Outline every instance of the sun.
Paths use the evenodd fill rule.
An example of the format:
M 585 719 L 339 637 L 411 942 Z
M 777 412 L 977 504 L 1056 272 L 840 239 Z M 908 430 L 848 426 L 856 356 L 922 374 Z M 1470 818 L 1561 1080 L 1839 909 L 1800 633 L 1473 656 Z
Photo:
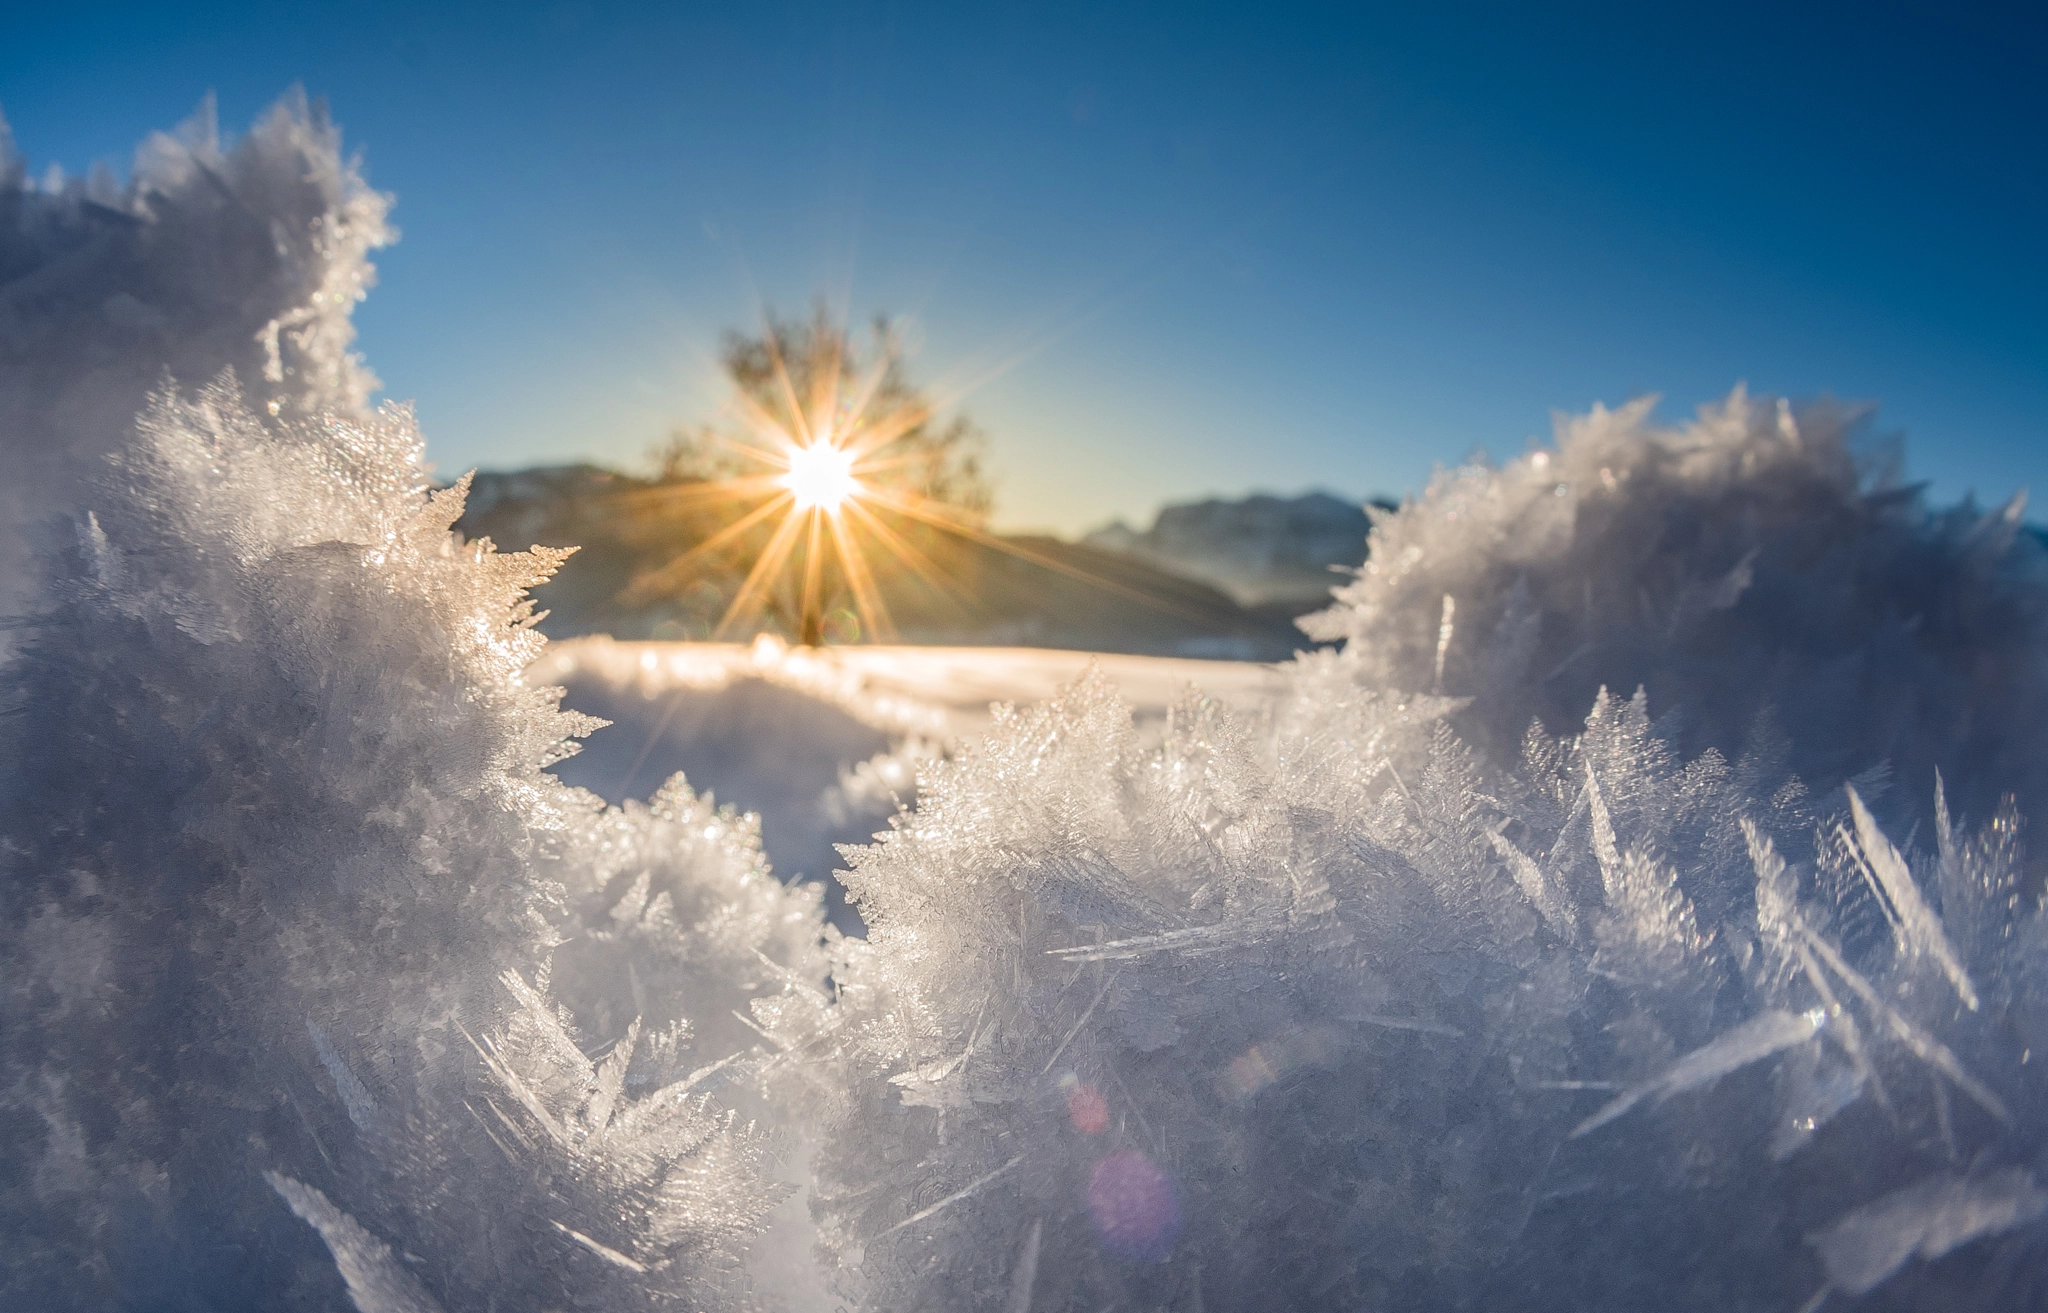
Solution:
M 797 512 L 814 510 L 837 516 L 846 501 L 860 491 L 860 483 L 854 472 L 855 455 L 850 449 L 836 445 L 828 440 L 820 440 L 789 452 L 788 468 L 778 481 L 792 495 Z
M 917 439 L 932 411 L 920 398 L 905 399 L 890 387 L 895 354 L 885 349 L 857 368 L 840 336 L 807 348 L 793 374 L 773 331 L 766 338 L 766 376 L 759 390 L 735 389 L 736 431 L 704 433 L 753 469 L 686 488 L 656 488 L 649 495 L 731 506 L 736 518 L 661 567 L 637 578 L 627 596 L 644 601 L 684 587 L 708 557 L 763 529 L 767 534 L 712 636 L 720 639 L 758 621 L 791 570 L 798 577 L 797 642 L 810 647 L 824 642 L 823 614 L 830 595 L 841 587 L 852 602 L 860 633 L 872 641 L 893 638 L 896 632 L 878 587 L 873 562 L 885 558 L 900 564 L 936 591 L 970 606 L 963 590 L 912 537 L 914 526 L 1022 559 L 1157 609 L 1174 610 L 1173 605 L 982 530 L 958 509 L 923 493 L 916 485 Z

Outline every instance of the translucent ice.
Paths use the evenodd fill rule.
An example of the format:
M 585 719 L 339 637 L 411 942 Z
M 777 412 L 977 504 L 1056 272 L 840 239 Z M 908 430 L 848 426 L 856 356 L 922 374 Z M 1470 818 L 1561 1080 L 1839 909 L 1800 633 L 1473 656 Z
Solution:
M 2048 1210 L 2048 1197 L 2025 1169 L 2008 1168 L 1974 1181 L 1945 1172 L 1852 1211 L 1812 1237 L 1831 1283 L 1852 1295 L 1869 1292 L 1914 1257 L 1931 1261 L 1979 1237 L 1997 1234 L 2034 1221 Z

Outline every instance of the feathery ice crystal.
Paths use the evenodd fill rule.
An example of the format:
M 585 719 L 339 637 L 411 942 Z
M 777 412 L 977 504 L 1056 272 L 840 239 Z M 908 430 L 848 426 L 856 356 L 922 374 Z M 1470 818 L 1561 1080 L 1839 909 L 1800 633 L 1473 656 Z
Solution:
M 0 789 L 0 1064 L 0 1206 L 4 1303 L 33 1308 L 294 1307 L 362 1310 L 745 1307 L 745 1245 L 788 1189 L 772 1172 L 777 1143 L 737 1106 L 760 1105 L 752 1035 L 731 1014 L 824 971 L 817 897 L 775 883 L 743 818 L 710 812 L 678 778 L 649 806 L 614 811 L 544 772 L 594 726 L 522 676 L 542 645 L 524 591 L 553 572 L 561 552 L 499 553 L 451 534 L 464 490 L 428 491 L 418 434 L 404 409 L 362 410 L 343 308 L 282 316 L 303 359 L 248 406 L 233 366 L 194 396 L 164 385 L 96 476 L 54 502 L 79 507 L 74 542 L 44 554 L 43 582 L 4 678 L 6 777 Z M 184 152 L 256 232 L 333 234 L 363 200 L 319 124 L 285 107 L 221 164 L 203 143 Z M 176 196 L 137 185 L 134 214 L 146 265 L 193 295 L 264 294 L 181 244 Z M 277 154 L 304 162 L 328 208 L 305 214 L 302 191 L 265 189 Z M 89 384 L 93 361 L 66 357 L 53 392 Z M 43 432 L 33 414 L 9 435 L 11 452 Z M 164 309 L 171 321 L 217 313 L 189 300 Z
M 223 146 L 211 100 L 174 133 L 153 133 L 138 147 L 125 185 L 103 166 L 68 180 L 54 169 L 35 182 L 0 119 L 0 396 L 0 443 L 5 443 L 7 478 L 0 482 L 0 610 L 11 615 L 26 604 L 31 536 L 22 531 L 55 514 L 87 510 L 83 493 L 103 470 L 103 456 L 127 445 L 137 414 L 167 374 L 197 385 L 232 367 L 258 411 L 366 419 L 377 381 L 351 349 L 351 312 L 375 280 L 367 253 L 391 240 L 387 197 L 370 189 L 340 150 L 339 133 L 320 107 L 295 92 L 271 108 L 239 142 Z
M 843 945 L 828 1022 L 846 1074 L 816 1198 L 845 1292 L 866 1307 L 1797 1308 L 1829 1291 L 1927 1308 L 2030 1306 L 2048 1296 L 2041 1246 L 2048 1097 L 2029 1052 L 2048 1032 L 2044 923 L 1998 776 L 2031 784 L 2042 687 L 2042 553 L 2011 513 L 1927 515 L 1910 496 L 1855 473 L 1846 425 L 1737 396 L 1682 431 L 1651 430 L 1640 407 L 1567 425 L 1557 446 L 1498 470 L 1459 470 L 1376 529 L 1369 569 L 1317 623 L 1346 648 L 1297 661 L 1294 692 L 1267 724 L 1239 724 L 1195 696 L 1156 751 L 1139 750 L 1123 707 L 1099 684 L 1020 714 L 921 782 L 919 809 L 852 862 L 849 882 L 871 935 Z M 1902 849 L 1876 815 L 1929 819 L 1931 851 Z M 1968 826 L 1951 815 L 1943 784 L 1993 802 Z M 1814 690 L 1831 679 L 1878 700 L 1863 711 Z M 1555 721 L 1581 691 L 1578 725 Z
M 525 678 L 541 642 L 523 594 L 561 559 L 456 538 L 462 488 L 430 493 L 410 415 L 371 409 L 347 325 L 384 217 L 323 121 L 289 102 L 229 152 L 206 123 L 146 147 L 135 177 L 32 189 L 0 148 L 0 273 L 41 290 L 0 302 L 0 353 L 0 441 L 26 474 L 0 523 L 4 561 L 38 552 L 0 694 L 0 1295 L 10 1307 L 425 1310 L 1275 1308 L 2020 1308 L 2048 1302 L 2048 1100 L 2030 1050 L 2048 1043 L 2048 930 L 2020 816 L 2041 807 L 2048 574 L 2018 510 L 1934 512 L 1856 456 L 1853 416 L 1736 396 L 1675 431 L 1653 428 L 1643 404 L 1567 423 L 1551 449 L 1450 473 L 1375 528 L 1370 565 L 1314 624 L 1343 648 L 1298 659 L 1271 714 L 1239 718 L 1192 690 L 1155 744 L 1096 678 L 923 766 L 916 806 L 847 862 L 868 938 L 842 939 L 762 861 L 757 825 L 673 782 L 615 810 L 546 772 L 595 727 Z

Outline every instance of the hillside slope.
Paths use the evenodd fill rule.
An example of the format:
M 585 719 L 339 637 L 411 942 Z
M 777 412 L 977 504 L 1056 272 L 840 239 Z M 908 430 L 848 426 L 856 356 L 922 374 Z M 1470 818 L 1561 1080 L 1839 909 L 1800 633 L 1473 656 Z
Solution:
M 879 573 L 879 589 L 901 640 L 914 643 L 995 644 L 1191 657 L 1276 661 L 1312 644 L 1284 616 L 1246 607 L 1216 588 L 1134 555 L 1042 536 L 1000 537 L 1001 547 L 962 540 L 948 544 L 937 586 L 907 570 Z M 656 484 L 590 465 L 477 474 L 459 532 L 506 545 L 580 548 L 553 581 L 539 590 L 539 604 L 550 612 L 542 627 L 554 638 L 603 633 L 626 639 L 702 639 L 712 635 L 737 580 L 711 569 L 650 599 L 634 594 L 634 584 L 698 544 L 721 523 L 686 486 Z M 838 638 L 861 638 L 851 615 L 841 615 Z

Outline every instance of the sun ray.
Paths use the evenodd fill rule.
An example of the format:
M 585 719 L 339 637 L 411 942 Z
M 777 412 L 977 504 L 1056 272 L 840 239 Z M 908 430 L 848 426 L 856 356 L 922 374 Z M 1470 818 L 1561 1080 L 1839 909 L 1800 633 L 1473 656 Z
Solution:
M 1216 618 L 1186 600 L 1127 585 L 1070 559 L 1078 553 L 1041 551 L 983 530 L 977 509 L 979 476 L 960 460 L 956 430 L 926 431 L 936 412 L 927 395 L 898 382 L 899 343 L 886 325 L 878 325 L 875 354 L 852 352 L 848 338 L 819 313 L 809 324 L 782 324 L 771 316 L 761 337 L 736 345 L 729 367 L 733 374 L 732 437 L 716 435 L 722 444 L 769 469 L 722 481 L 717 490 L 692 488 L 661 493 L 677 506 L 728 500 L 736 511 L 754 497 L 766 497 L 732 525 L 631 585 L 636 598 L 682 584 L 710 552 L 773 520 L 773 527 L 714 632 L 722 636 L 774 609 L 795 608 L 796 635 L 806 644 L 822 641 L 824 611 L 849 600 L 869 636 L 894 631 L 877 566 L 892 562 L 970 614 L 984 609 L 917 524 L 936 532 L 936 541 L 977 545 L 1152 610 L 1201 623 Z M 941 475 L 970 491 L 969 504 L 955 505 L 920 490 L 924 477 Z
M 870 475 L 906 467 L 916 463 L 921 457 L 921 453 L 906 452 L 898 455 L 882 457 L 872 457 L 855 461 L 854 468 L 855 474 Z
M 970 614 L 978 609 L 971 594 L 955 581 L 947 578 L 942 568 L 926 553 L 858 503 L 849 503 L 848 509 L 875 538 L 878 544 L 904 562 L 923 582 Z
M 771 359 L 774 375 L 778 388 L 789 408 L 794 425 L 798 431 L 793 437 L 798 446 L 808 445 L 815 439 L 786 366 L 775 327 L 771 324 L 763 339 Z
M 829 527 L 863 628 L 875 641 L 896 637 L 893 622 L 876 586 L 864 555 L 860 549 L 844 516 L 828 517 Z M 849 510 L 858 510 L 857 504 L 849 503 Z
M 846 403 L 846 413 L 857 420 L 867 409 L 887 375 L 887 361 L 884 357 L 868 367 L 855 390 L 851 400 Z
M 775 465 L 781 457 L 781 452 L 772 447 L 737 440 L 712 430 L 708 435 L 720 445 L 743 457 L 766 464 Z M 754 426 L 755 432 L 764 432 L 781 440 L 782 444 L 793 448 L 795 444 L 787 436 L 769 413 L 762 409 Z
M 843 361 L 843 345 L 836 336 L 831 340 L 827 369 L 812 371 L 811 385 L 813 410 L 810 419 L 810 430 L 813 435 L 813 444 L 821 442 L 830 443 L 834 441 L 839 417 L 839 402 L 838 387 Z
M 814 507 L 807 514 L 808 531 L 799 614 L 801 618 L 799 640 L 803 645 L 814 646 L 822 641 L 822 634 L 816 631 L 822 612 L 819 596 L 822 580 L 822 556 L 823 534 L 821 522 L 830 513 L 821 507 Z
M 897 440 L 931 418 L 927 408 L 918 405 L 904 407 L 858 429 L 848 437 L 847 445 L 858 459 Z
M 778 510 L 783 502 L 793 500 L 786 490 L 774 498 L 656 570 L 634 580 L 624 596 L 627 603 L 640 603 L 672 591 L 687 576 L 686 569 L 704 556 L 734 540 Z
M 756 613 L 765 605 L 768 590 L 794 547 L 803 523 L 803 517 L 793 513 L 785 516 L 745 579 L 714 633 L 714 637 L 724 637 L 737 624 Z
M 1127 586 L 980 530 L 955 518 L 925 509 L 920 503 L 930 501 L 916 494 L 907 498 L 879 490 L 870 490 L 869 497 L 898 512 L 985 546 L 1130 600 L 1154 610 L 1199 623 L 1209 619 L 1190 608 Z
M 754 458 L 771 464 L 783 459 L 785 452 L 799 448 L 798 439 L 790 434 L 786 426 L 769 409 L 756 399 L 743 393 L 737 399 L 741 420 L 757 441 L 741 442 L 722 438 L 728 445 Z

